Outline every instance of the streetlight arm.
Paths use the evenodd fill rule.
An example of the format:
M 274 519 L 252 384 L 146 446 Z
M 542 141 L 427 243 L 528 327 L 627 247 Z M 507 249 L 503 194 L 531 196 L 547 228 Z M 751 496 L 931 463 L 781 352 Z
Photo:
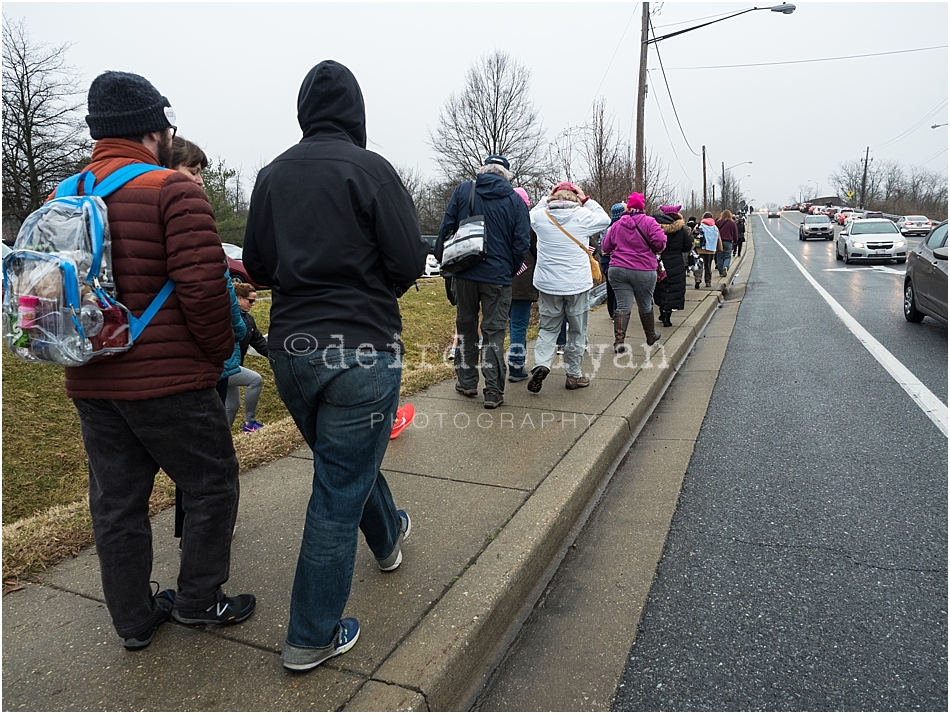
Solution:
M 697 29 L 729 19 L 733 18 L 751 11 L 766 8 L 750 8 L 712 21 L 671 33 L 658 37 L 647 40 L 646 44 L 652 44 Z
M 791 14 L 796 9 L 794 4 L 784 4 L 774 6 L 761 8 L 757 7 L 750 8 L 715 20 L 661 36 L 648 39 L 644 44 L 653 44 L 672 37 L 680 35 L 693 30 L 708 26 L 715 23 L 730 19 L 749 12 L 759 10 L 769 10 L 786 14 Z

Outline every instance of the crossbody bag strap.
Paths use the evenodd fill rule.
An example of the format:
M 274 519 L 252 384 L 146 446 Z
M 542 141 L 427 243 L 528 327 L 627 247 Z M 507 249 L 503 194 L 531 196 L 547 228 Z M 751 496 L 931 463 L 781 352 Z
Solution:
M 575 238 L 558 223 L 549 212 L 546 208 L 545 212 L 548 218 L 566 235 L 573 241 L 581 247 L 589 259 L 591 255 L 590 251 L 579 241 Z
M 470 192 L 469 201 L 469 217 L 474 216 L 474 201 L 475 195 L 476 181 L 474 180 L 470 183 L 472 184 Z
M 662 262 L 660 253 L 655 253 L 652 247 L 649 243 L 639 226 L 636 222 L 634 225 L 641 237 L 644 241 L 649 251 L 654 253 L 657 259 L 659 267 Z

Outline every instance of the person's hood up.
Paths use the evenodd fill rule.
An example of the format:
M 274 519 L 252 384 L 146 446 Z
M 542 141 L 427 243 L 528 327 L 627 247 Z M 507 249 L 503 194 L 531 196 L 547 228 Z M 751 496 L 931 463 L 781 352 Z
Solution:
M 366 148 L 365 104 L 359 84 L 350 70 L 338 62 L 326 60 L 312 68 L 303 81 L 298 95 L 297 110 L 298 122 L 305 138 L 324 134 L 337 135 L 347 138 L 361 148 Z
M 503 177 L 494 173 L 487 172 L 482 174 L 478 174 L 476 178 L 476 191 L 478 195 L 485 199 L 498 199 L 513 195 L 514 190 L 509 181 Z

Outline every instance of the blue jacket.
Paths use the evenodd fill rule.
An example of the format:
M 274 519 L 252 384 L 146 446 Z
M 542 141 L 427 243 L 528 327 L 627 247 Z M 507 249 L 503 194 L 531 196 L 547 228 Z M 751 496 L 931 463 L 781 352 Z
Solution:
M 230 274 L 226 271 L 228 289 L 230 296 L 232 325 L 235 336 L 235 344 L 231 356 L 224 362 L 224 370 L 221 376 L 222 380 L 240 372 L 241 364 L 240 342 L 245 338 L 247 331 L 234 290 Z
M 484 215 L 486 228 L 486 259 L 481 264 L 453 274 L 457 277 L 497 285 L 511 285 L 513 275 L 519 268 L 530 247 L 530 221 L 527 207 L 522 198 L 514 192 L 509 182 L 501 176 L 491 173 L 477 175 L 474 205 L 474 215 Z M 456 188 L 446 209 L 439 233 L 438 245 L 457 231 L 460 221 L 469 217 L 469 198 L 472 182 L 464 182 Z

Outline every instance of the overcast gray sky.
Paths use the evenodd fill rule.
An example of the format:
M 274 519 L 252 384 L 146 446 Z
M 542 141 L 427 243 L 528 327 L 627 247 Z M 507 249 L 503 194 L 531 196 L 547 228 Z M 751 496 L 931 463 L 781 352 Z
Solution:
M 551 2 L 522 3 L 136 3 L 83 3 L 3 2 L 3 14 L 11 19 L 24 19 L 33 40 L 57 45 L 71 41 L 66 60 L 77 68 L 84 89 L 104 69 L 131 71 L 147 77 L 173 103 L 180 133 L 249 175 L 300 138 L 295 105 L 299 85 L 309 68 L 327 58 L 347 65 L 359 80 L 366 100 L 369 146 L 398 166 L 416 167 L 431 178 L 438 172 L 426 140 L 449 93 L 461 89 L 467 68 L 495 48 L 509 52 L 532 72 L 531 94 L 551 140 L 566 127 L 584 124 L 594 100 L 603 95 L 620 137 L 632 139 L 641 9 L 637 2 Z M 840 161 L 862 158 L 868 145 L 875 160 L 894 159 L 947 173 L 947 127 L 929 128 L 948 121 L 948 50 L 902 51 L 947 45 L 948 6 L 947 2 L 798 2 L 794 15 L 752 12 L 658 43 L 685 139 L 677 126 L 655 51 L 651 50 L 645 145 L 665 162 L 674 185 L 702 192 L 700 146 L 706 145 L 710 171 L 752 160 L 732 170 L 748 197 L 758 204 L 787 201 L 808 181 L 829 193 L 829 175 Z M 651 2 L 657 34 L 671 32 L 754 6 L 750 3 Z M 819 62 L 811 60 L 886 52 L 898 54 Z

